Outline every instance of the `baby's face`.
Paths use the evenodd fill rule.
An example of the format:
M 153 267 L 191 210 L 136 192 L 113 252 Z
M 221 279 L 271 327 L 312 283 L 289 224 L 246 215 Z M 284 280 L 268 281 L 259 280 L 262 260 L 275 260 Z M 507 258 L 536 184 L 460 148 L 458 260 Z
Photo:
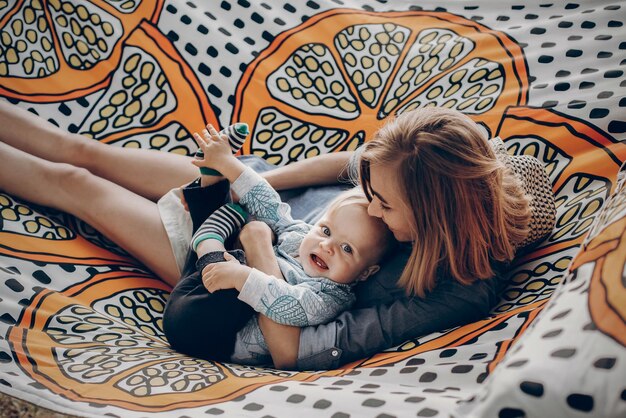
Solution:
M 380 245 L 381 229 L 376 220 L 368 215 L 365 208 L 357 205 L 347 205 L 326 213 L 323 217 L 304 238 L 299 251 L 300 261 L 306 274 L 310 276 L 325 277 L 337 283 L 348 284 L 360 279 L 365 279 L 372 272 L 367 270 L 378 263 L 377 257 L 380 253 L 375 246 Z

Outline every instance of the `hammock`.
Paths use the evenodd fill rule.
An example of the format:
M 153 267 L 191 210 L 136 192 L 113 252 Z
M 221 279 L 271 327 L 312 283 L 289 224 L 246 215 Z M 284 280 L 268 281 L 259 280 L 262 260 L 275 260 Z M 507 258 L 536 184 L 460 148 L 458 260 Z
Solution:
M 292 2 L 120 0 L 0 0 L 0 96 L 67 129 L 117 147 L 146 148 L 190 155 L 197 149 L 189 133 L 208 122 L 221 127 L 245 120 L 252 132 L 241 153 L 261 156 L 274 165 L 283 165 L 322 153 L 351 150 L 368 140 L 387 117 L 418 107 L 434 105 L 456 108 L 471 116 L 491 137 L 502 137 L 509 153 L 534 155 L 546 165 L 557 201 L 557 224 L 550 237 L 515 261 L 510 272 L 510 285 L 489 317 L 475 323 L 422 336 L 337 370 L 294 372 L 193 359 L 171 351 L 162 333 L 162 313 L 170 288 L 94 229 L 70 215 L 32 204 L 0 191 L 0 393 L 62 413 L 84 416 L 293 416 L 295 408 L 300 416 L 564 416 L 584 412 L 599 416 L 624 416 L 625 337 L 626 295 L 623 278 L 626 250 L 621 240 L 626 226 L 626 192 L 617 185 L 618 169 L 626 158 L 624 110 L 624 3 L 597 1 L 592 4 L 534 1 L 511 5 L 506 2 L 370 2 L 357 0 Z

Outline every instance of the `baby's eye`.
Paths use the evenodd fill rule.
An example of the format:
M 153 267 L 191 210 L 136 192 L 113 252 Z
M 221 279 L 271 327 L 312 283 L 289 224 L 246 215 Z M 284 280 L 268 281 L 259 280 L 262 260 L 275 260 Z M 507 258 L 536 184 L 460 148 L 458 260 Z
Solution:
M 350 245 L 346 244 L 342 244 L 341 247 L 343 251 L 349 254 L 352 254 L 353 252 L 353 251 Z
M 382 211 L 386 211 L 390 210 L 390 207 L 385 205 L 381 202 L 380 203 L 380 208 Z
M 330 236 L 330 229 L 328 227 L 324 226 L 322 226 L 321 229 L 322 233 L 327 236 Z

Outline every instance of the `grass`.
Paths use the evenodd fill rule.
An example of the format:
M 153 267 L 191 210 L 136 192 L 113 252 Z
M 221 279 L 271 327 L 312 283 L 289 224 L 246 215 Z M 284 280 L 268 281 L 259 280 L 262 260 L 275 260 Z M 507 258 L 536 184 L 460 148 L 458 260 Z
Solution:
M 3 418 L 72 418 L 72 416 L 60 413 L 47 409 L 13 397 L 2 393 L 0 393 L 0 417 Z

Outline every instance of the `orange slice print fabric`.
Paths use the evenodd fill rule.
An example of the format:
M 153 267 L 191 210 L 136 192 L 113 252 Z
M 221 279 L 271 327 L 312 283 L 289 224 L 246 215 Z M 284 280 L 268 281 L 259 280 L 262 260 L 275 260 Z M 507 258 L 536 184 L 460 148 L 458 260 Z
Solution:
M 102 88 L 106 83 L 112 69 L 120 60 L 123 42 L 144 19 L 155 23 L 162 8 L 163 0 L 149 0 L 145 1 L 127 0 L 122 1 L 84 0 L 69 1 L 57 0 L 19 0 L 15 2 L 3 2 L 6 6 L 0 9 L 0 94 L 15 99 L 44 102 L 53 102 L 78 98 Z
M 302 25 L 279 36 L 247 69 L 238 87 L 232 121 L 245 121 L 252 126 L 252 140 L 244 145 L 243 153 L 262 156 L 272 163 L 279 165 L 324 153 L 355 148 L 366 140 L 370 139 L 386 118 L 415 108 L 427 106 L 442 106 L 461 110 L 483 125 L 490 133 L 494 132 L 506 106 L 525 104 L 528 81 L 522 52 L 518 45 L 502 33 L 492 31 L 474 22 L 446 13 L 412 12 L 371 13 L 352 10 L 338 9 L 319 14 Z
M 626 289 L 623 278 L 623 267 L 626 261 L 626 191 L 622 180 L 617 191 L 605 205 L 583 245 L 583 249 L 573 261 L 570 270 L 575 272 L 583 266 L 589 265 L 593 266 L 590 276 L 589 296 L 588 301 L 591 318 L 598 329 L 622 345 L 626 347 Z
M 188 155 L 197 148 L 189 132 L 201 129 L 207 122 L 219 127 L 219 123 L 196 76 L 164 35 L 148 22 L 143 22 L 126 40 L 117 68 L 113 73 L 106 90 L 80 125 L 79 133 L 106 143 L 114 143 L 123 147 L 148 148 Z
M 168 40 L 151 24 L 144 21 L 127 37 L 121 50 L 119 63 L 112 73 L 108 86 L 93 106 L 79 128 L 80 133 L 106 143 L 114 143 L 123 147 L 148 148 L 188 155 L 195 151 L 190 132 L 204 126 L 208 122 L 219 125 L 208 100 L 195 76 Z M 116 253 L 114 246 L 105 238 L 93 231 L 78 232 L 72 229 L 81 228 L 81 222 L 74 228 L 67 224 L 76 224 L 69 216 L 59 216 L 66 219 L 54 219 L 0 192 L 0 242 L 7 243 L 0 250 L 2 254 L 49 262 L 89 263 L 100 264 L 118 263 L 135 265 L 139 264 L 123 252 Z

